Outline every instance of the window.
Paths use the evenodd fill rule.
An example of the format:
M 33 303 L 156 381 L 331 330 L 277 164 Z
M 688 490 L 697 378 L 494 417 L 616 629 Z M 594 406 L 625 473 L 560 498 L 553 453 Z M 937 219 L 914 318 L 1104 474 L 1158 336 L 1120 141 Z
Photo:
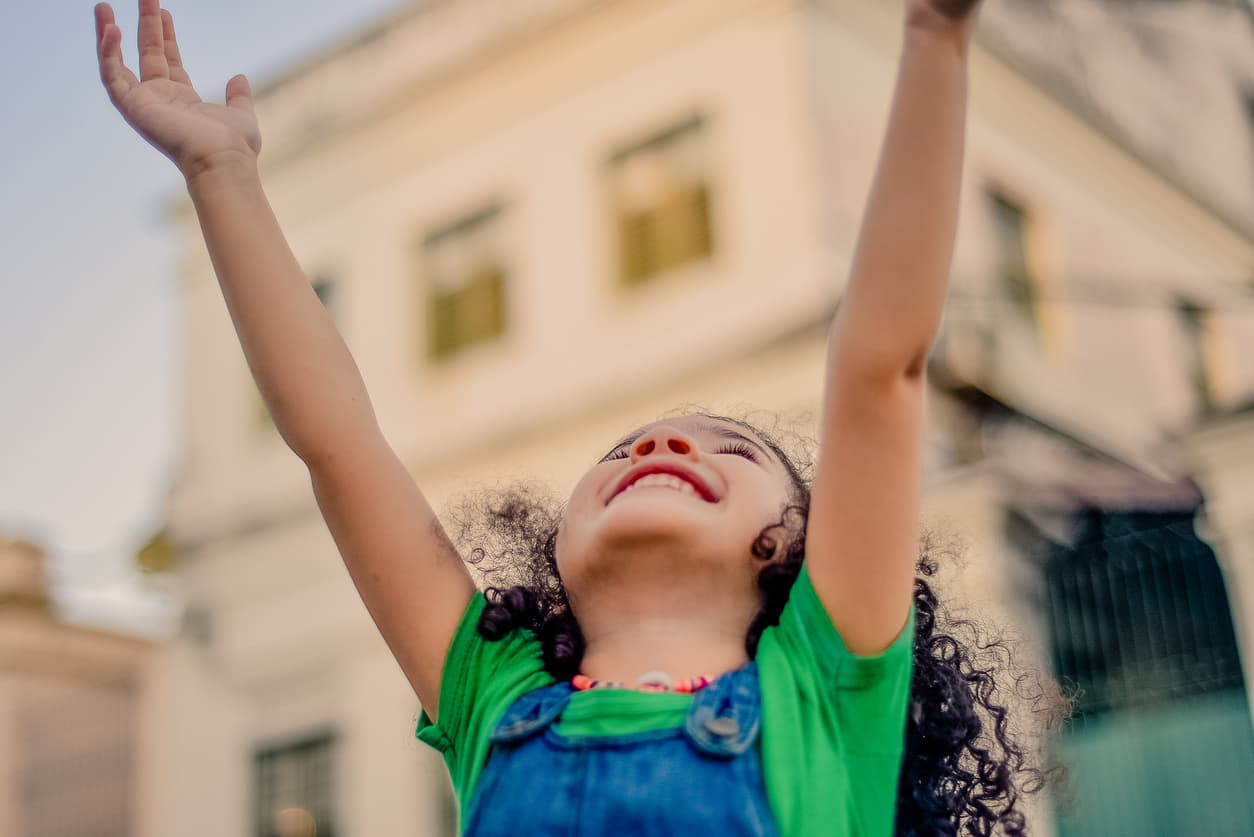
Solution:
M 1059 350 L 1062 333 L 1056 305 L 1045 298 L 1051 277 L 1044 262 L 1045 247 L 1043 226 L 1033 211 L 998 190 L 988 192 L 993 233 L 993 257 L 997 279 L 1000 284 L 998 295 L 1006 300 L 1008 309 L 1027 325 L 1040 346 L 1047 350 Z
M 258 750 L 254 759 L 256 800 L 254 833 L 259 837 L 335 837 L 337 830 L 335 819 L 335 737 L 329 733 L 299 741 Z
M 1190 387 L 1201 412 L 1210 412 L 1215 408 L 1219 368 L 1219 347 L 1215 330 L 1216 324 L 1211 311 L 1190 300 L 1177 299 L 1175 305 L 1176 315 L 1186 342 L 1186 373 Z
M 505 333 L 507 321 L 505 290 L 506 275 L 501 207 L 491 207 L 428 233 L 421 242 L 421 272 L 425 294 L 426 322 L 426 356 L 433 361 L 443 361 L 473 346 L 490 341 Z
M 1037 281 L 1032 272 L 1028 255 L 1028 220 L 1024 208 L 996 192 L 990 195 L 994 227 L 996 269 L 1004 291 L 1015 309 L 1035 319 L 1037 295 Z
M 611 205 L 617 234 L 619 280 L 626 286 L 639 285 L 682 265 L 707 258 L 713 250 L 708 163 L 704 119 L 696 117 L 616 153 L 609 160 L 608 175 Z

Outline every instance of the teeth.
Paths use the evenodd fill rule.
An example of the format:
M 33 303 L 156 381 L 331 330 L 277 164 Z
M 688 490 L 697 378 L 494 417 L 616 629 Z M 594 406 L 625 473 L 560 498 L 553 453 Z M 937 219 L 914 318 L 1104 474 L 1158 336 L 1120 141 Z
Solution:
M 666 474 L 650 474 L 632 483 L 624 492 L 629 491 L 639 486 L 661 486 L 675 489 L 687 494 L 696 495 L 697 491 L 694 486 L 685 480 L 675 476 Z

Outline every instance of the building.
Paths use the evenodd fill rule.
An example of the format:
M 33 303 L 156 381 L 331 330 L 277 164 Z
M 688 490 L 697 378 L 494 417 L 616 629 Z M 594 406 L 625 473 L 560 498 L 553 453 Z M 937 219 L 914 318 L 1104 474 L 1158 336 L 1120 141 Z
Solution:
M 959 286 L 932 380 L 946 394 L 952 469 L 933 487 L 932 500 L 985 510 L 970 539 L 996 555 L 1002 572 L 968 571 L 968 579 L 991 578 L 990 604 L 1018 611 L 1008 619 L 1042 638 L 1052 671 L 1079 692 L 1076 717 L 1059 747 L 1071 768 L 1074 802 L 1057 820 L 1060 835 L 1246 834 L 1254 825 L 1243 777 L 1254 775 L 1254 742 L 1245 683 L 1253 646 L 1248 504 L 1251 428 L 1252 271 L 1248 255 L 1222 267 L 1196 251 L 1178 263 L 1135 245 L 1125 250 L 1094 215 L 1105 206 L 1072 207 L 1038 181 L 1025 202 L 1013 194 L 1031 180 L 1032 161 L 1024 160 L 1010 188 L 990 191 L 999 263 L 973 272 L 986 284 Z M 1162 178 L 1192 205 L 1249 244 L 1254 214 L 1254 39 L 1247 5 L 1168 3 L 1131 9 L 1118 3 L 1007 4 L 992 5 L 984 43 Z M 1147 191 L 1117 210 L 1122 224 L 1184 228 L 1183 205 Z M 1105 177 L 1140 191 L 1134 180 L 1077 142 L 1066 149 L 1094 165 L 1092 184 Z M 1000 284 L 1003 304 L 987 304 Z
M 62 622 L 54 615 L 44 571 L 44 554 L 35 544 L 0 537 L 0 834 L 72 837 L 88 834 L 103 837 L 125 837 L 135 833 L 138 803 L 139 734 L 150 642 Z
M 290 241 L 361 365 L 383 428 L 437 509 L 466 490 L 524 474 L 564 491 L 623 431 L 688 403 L 729 411 L 753 404 L 807 434 L 819 407 L 826 327 L 839 297 L 887 112 L 900 32 L 900 5 L 873 0 L 538 0 L 504 5 L 475 0 L 415 3 L 275 78 L 259 92 L 265 184 Z M 1250 291 L 1254 251 L 1251 139 L 1241 91 L 1251 50 L 1178 56 L 1110 81 L 1039 45 L 1059 32 L 1083 32 L 1094 50 L 1125 48 L 1112 4 L 1087 2 L 1103 18 L 1059 19 L 1033 3 L 993 4 L 974 55 L 968 163 L 952 302 L 935 358 L 928 468 L 928 519 L 968 541 L 969 565 L 954 594 L 1013 624 L 1046 666 L 1063 666 L 1065 600 L 1053 611 L 1040 604 L 1052 550 L 1075 566 L 1075 517 L 1157 510 L 1190 523 L 1206 499 L 1207 540 L 1234 596 L 1226 631 L 1250 648 L 1254 564 L 1254 524 L 1239 497 L 1250 484 L 1251 424 L 1242 406 L 1254 392 Z M 176 573 L 191 599 L 184 636 L 162 649 L 155 672 L 140 835 L 449 833 L 453 816 L 439 761 L 412 738 L 418 706 L 357 596 L 314 507 L 303 468 L 272 431 L 246 372 L 189 205 L 180 204 L 187 353 L 184 464 L 170 503 L 169 532 L 180 551 Z M 1161 162 L 1156 128 L 1102 105 L 1184 62 L 1214 62 L 1196 73 L 1229 86 L 1179 101 L 1198 136 L 1238 127 L 1184 168 Z M 1251 41 L 1245 13 L 1216 6 L 1189 19 Z M 1057 819 L 1042 809 L 1040 827 L 1067 834 L 1112 833 L 1084 812 Z M 1241 672 L 1226 669 L 1231 741 L 1248 711 Z M 1133 53 L 1100 64 L 1127 67 Z

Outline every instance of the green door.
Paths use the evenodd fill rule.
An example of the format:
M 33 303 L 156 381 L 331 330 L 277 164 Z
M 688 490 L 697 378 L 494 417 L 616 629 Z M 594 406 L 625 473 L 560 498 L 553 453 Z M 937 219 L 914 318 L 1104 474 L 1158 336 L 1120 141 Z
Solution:
M 1070 800 L 1061 800 L 1056 809 L 1059 837 L 1254 837 L 1254 731 L 1224 583 L 1213 550 L 1194 532 L 1194 512 L 1133 512 L 1092 509 L 1076 518 L 1078 537 L 1070 545 L 1050 544 L 1044 551 L 1045 600 L 1055 671 L 1063 682 L 1078 688 L 1076 716 L 1059 747 L 1071 771 Z

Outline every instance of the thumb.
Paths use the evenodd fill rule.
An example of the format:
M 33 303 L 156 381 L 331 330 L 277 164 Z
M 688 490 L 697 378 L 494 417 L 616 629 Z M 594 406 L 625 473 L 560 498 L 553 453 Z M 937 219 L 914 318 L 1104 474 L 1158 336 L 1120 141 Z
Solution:
M 242 74 L 238 74 L 229 80 L 226 86 L 226 106 L 235 108 L 252 113 L 254 112 L 251 87 L 246 77 Z

